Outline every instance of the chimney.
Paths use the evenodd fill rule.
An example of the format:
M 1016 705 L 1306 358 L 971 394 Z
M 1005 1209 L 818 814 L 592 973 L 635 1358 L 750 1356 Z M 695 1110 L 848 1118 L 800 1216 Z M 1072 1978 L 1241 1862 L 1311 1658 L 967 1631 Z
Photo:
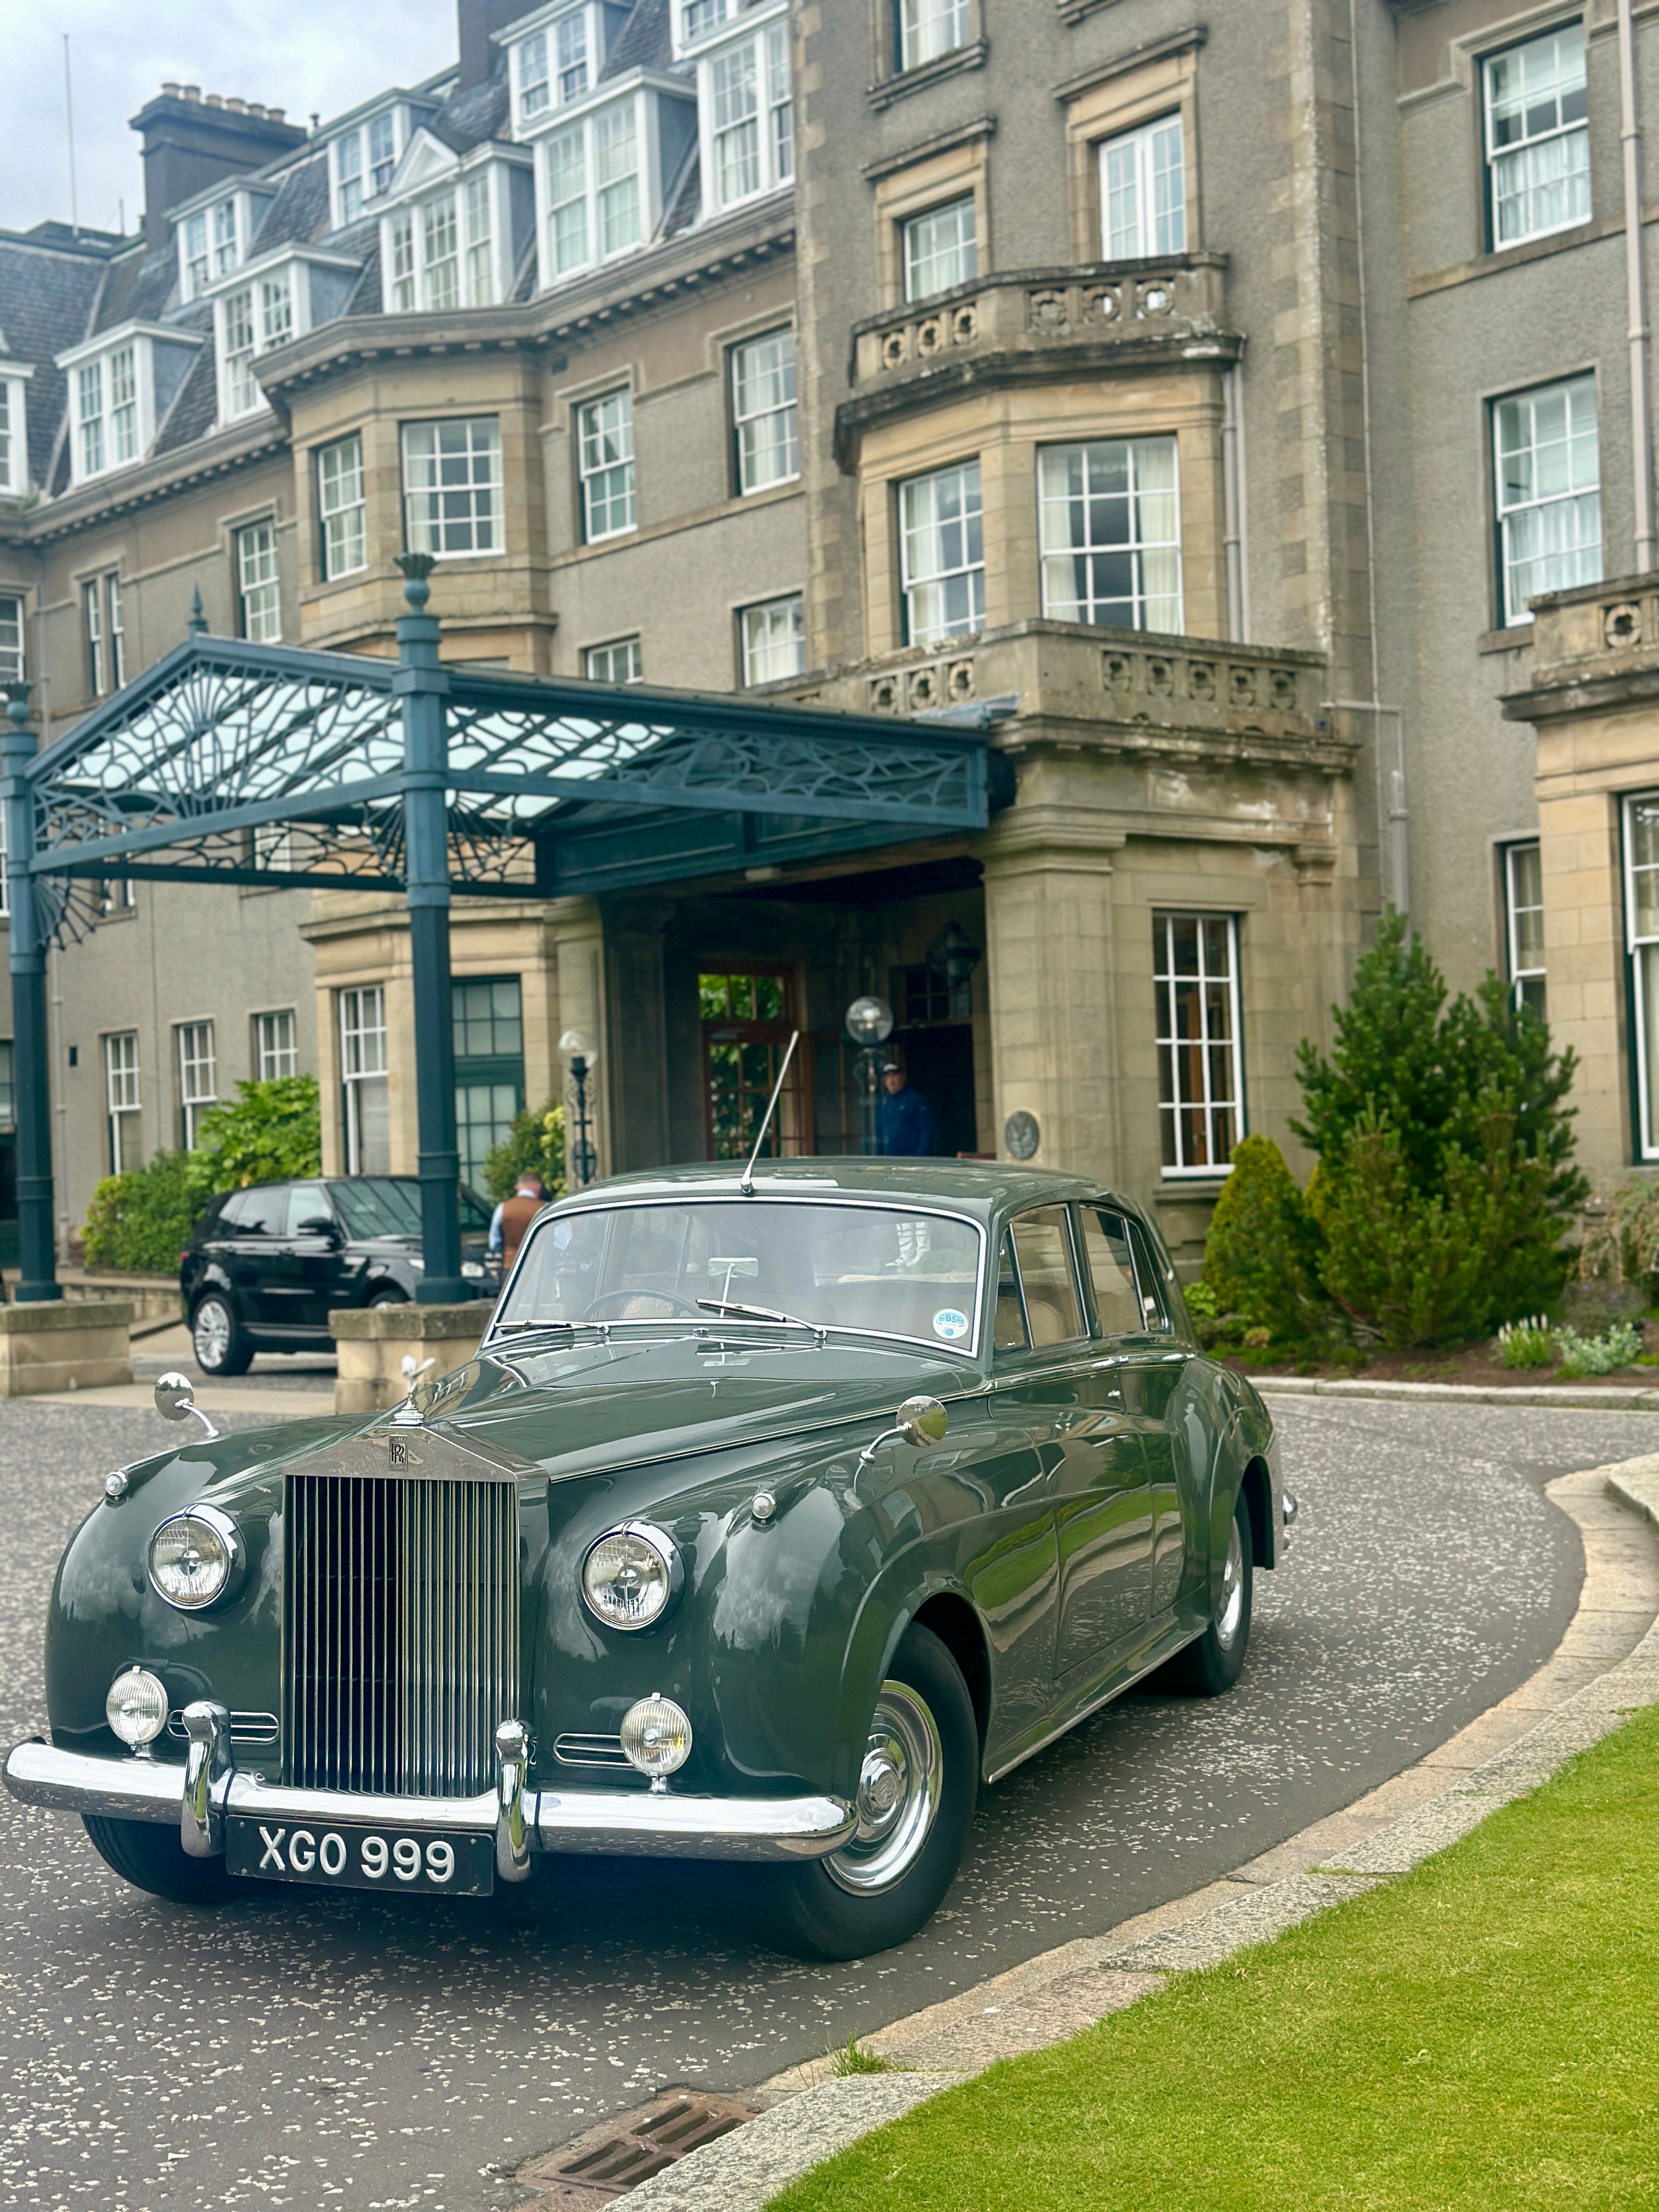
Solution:
M 489 79 L 501 58 L 501 50 L 492 43 L 492 35 L 529 12 L 529 0 L 457 0 L 458 46 L 459 61 L 459 88 L 463 90 Z
M 240 100 L 226 101 L 222 95 L 202 96 L 199 87 L 168 84 L 131 119 L 131 127 L 141 134 L 145 185 L 144 236 L 151 252 L 164 248 L 169 238 L 167 210 L 220 179 L 261 167 L 306 143 L 307 132 L 280 120 L 281 110 L 256 112 Z

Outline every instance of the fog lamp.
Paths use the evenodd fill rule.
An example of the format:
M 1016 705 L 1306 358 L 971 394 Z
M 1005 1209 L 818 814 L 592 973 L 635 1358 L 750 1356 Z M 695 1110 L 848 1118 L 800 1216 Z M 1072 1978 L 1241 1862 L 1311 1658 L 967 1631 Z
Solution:
M 130 1749 L 142 1752 L 161 1735 L 167 1725 L 169 1706 L 167 1688 L 155 1674 L 134 1664 L 118 1674 L 111 1684 L 106 1700 L 106 1716 L 110 1729 Z
M 653 1790 L 665 1790 L 667 1778 L 684 1765 L 691 1749 L 692 1732 L 689 1717 L 676 1703 L 654 1693 L 632 1705 L 622 1720 L 620 1734 L 623 1753 L 635 1768 L 650 1778 Z
M 581 1575 L 585 1599 L 595 1616 L 608 1626 L 631 1632 L 648 1627 L 663 1614 L 681 1586 L 683 1569 L 678 1547 L 664 1532 L 643 1524 L 631 1524 L 601 1536 L 587 1554 Z
M 215 1508 L 198 1506 L 164 1522 L 152 1537 L 149 1550 L 149 1575 L 155 1588 L 168 1602 L 184 1610 L 198 1610 L 210 1606 L 224 1595 L 240 1561 L 242 1547 L 234 1522 Z

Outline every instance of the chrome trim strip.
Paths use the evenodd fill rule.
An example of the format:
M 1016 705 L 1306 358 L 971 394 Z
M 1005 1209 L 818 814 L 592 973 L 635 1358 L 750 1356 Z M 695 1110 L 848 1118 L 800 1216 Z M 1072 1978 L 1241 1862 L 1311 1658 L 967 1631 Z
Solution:
M 762 1861 L 793 1861 L 825 1856 L 843 1845 L 854 1832 L 857 1819 L 850 1805 L 828 1795 L 786 1799 L 722 1798 L 629 1790 L 533 1791 L 523 1794 L 524 1830 L 532 1850 Z M 4 1781 L 12 1797 L 52 1809 L 168 1822 L 181 1817 L 185 1770 L 152 1761 L 94 1757 L 55 1747 L 37 1739 L 15 1746 L 5 1761 Z M 264 1784 L 239 1771 L 228 1775 L 212 1791 L 214 1814 L 276 1820 L 354 1822 L 410 1832 L 495 1832 L 501 1808 L 497 1790 L 463 1800 L 309 1790 Z

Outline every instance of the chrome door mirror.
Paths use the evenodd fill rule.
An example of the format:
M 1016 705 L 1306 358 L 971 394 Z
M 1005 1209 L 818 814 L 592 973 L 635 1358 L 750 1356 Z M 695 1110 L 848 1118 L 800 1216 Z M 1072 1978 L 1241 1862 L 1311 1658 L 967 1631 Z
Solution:
M 904 1401 L 896 1411 L 896 1424 L 912 1444 L 919 1448 L 943 1441 L 949 1430 L 949 1415 L 944 1405 L 935 1398 L 920 1395 Z
M 219 1433 L 208 1418 L 195 1404 L 193 1385 L 189 1377 L 180 1372 L 171 1371 L 161 1376 L 155 1384 L 154 1397 L 156 1410 L 164 1419 L 176 1422 L 192 1417 L 200 1422 L 208 1437 L 216 1437 Z

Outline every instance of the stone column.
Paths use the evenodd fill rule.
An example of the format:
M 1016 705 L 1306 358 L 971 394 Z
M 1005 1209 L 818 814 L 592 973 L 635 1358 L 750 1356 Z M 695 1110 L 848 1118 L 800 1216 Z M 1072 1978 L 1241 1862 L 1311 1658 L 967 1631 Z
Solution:
M 556 1039 L 574 1029 L 583 1032 L 598 1047 L 596 1066 L 587 1083 L 587 1109 L 596 1158 L 596 1177 L 608 1174 L 612 1156 L 609 1109 L 613 1059 L 605 1018 L 605 934 L 601 912 L 594 901 L 573 897 L 556 900 L 550 907 L 548 929 L 557 966 Z M 569 1178 L 570 1139 L 574 1116 L 574 1090 L 565 1070 L 564 1091 L 567 1141 L 567 1188 L 574 1187 Z
M 1009 1116 L 1023 1113 L 1034 1117 L 1039 1135 L 1032 1164 L 1109 1181 L 1120 1154 L 1115 1009 L 1110 958 L 1112 854 L 1126 843 L 1125 835 L 1091 818 L 1091 811 L 1044 805 L 1015 811 L 984 841 L 987 958 L 995 1108 L 994 1139 L 999 1158 L 1013 1158 L 1006 1138 Z

